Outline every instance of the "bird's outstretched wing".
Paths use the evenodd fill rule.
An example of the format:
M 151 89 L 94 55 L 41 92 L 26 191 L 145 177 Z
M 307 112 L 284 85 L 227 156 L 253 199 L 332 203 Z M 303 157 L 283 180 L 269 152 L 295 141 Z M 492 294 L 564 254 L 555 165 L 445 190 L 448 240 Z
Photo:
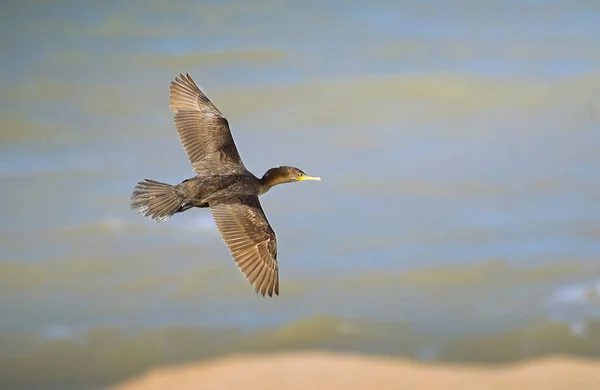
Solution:
M 237 265 L 254 287 L 256 292 L 260 292 L 263 296 L 279 295 L 279 286 L 276 237 L 263 211 L 257 196 L 250 195 L 241 197 L 230 198 L 211 206 L 213 217 L 224 241 Z
M 174 121 L 182 144 L 187 154 L 195 173 L 202 176 L 242 173 L 247 171 L 236 148 L 227 120 L 198 87 L 189 74 L 181 75 L 171 82 L 170 91 L 170 108 L 175 114 Z

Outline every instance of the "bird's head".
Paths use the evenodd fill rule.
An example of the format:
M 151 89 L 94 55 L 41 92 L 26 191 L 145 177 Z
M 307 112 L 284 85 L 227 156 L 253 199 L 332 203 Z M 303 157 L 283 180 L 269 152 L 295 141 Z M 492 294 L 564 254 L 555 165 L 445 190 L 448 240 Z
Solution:
M 301 170 L 297 168 L 289 166 L 280 166 L 282 167 L 273 168 L 269 169 L 263 176 L 261 180 L 263 188 L 264 188 L 263 193 L 269 190 L 272 186 L 285 183 L 310 180 L 316 181 L 320 181 L 322 179 L 318 177 L 307 175 L 307 174 Z

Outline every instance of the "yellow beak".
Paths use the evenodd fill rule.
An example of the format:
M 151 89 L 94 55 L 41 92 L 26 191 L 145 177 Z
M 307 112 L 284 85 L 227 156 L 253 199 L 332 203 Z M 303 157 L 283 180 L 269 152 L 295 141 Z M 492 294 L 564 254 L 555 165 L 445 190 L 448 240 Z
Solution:
M 299 181 L 310 180 L 317 181 L 321 181 L 321 179 L 320 177 L 316 177 L 305 175 L 304 176 L 300 176 L 298 179 Z

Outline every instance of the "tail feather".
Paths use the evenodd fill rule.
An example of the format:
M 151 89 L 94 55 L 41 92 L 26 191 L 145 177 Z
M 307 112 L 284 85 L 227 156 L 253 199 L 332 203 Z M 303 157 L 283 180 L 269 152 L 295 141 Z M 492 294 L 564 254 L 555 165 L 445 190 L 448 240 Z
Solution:
M 146 179 L 137 183 L 131 197 L 131 209 L 139 209 L 138 214 L 149 217 L 158 221 L 163 221 L 169 218 L 181 208 L 183 201 L 181 197 L 176 191 L 174 186 L 164 183 L 149 179 Z

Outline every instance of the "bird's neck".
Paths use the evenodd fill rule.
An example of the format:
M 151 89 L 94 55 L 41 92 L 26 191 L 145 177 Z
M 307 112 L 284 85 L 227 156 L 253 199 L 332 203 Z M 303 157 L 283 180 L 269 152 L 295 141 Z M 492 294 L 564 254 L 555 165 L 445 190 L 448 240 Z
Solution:
M 277 167 L 266 172 L 261 179 L 259 179 L 260 183 L 259 190 L 259 196 L 269 191 L 273 186 L 281 184 L 288 182 L 287 177 L 277 170 Z

